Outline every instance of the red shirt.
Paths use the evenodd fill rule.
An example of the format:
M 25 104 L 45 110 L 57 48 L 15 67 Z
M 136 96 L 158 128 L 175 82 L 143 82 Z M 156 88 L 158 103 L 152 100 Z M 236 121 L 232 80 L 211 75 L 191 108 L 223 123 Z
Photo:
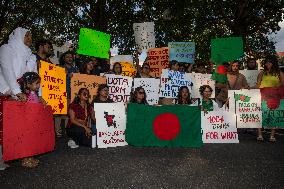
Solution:
M 75 115 L 75 117 L 76 119 L 85 120 L 90 117 L 91 113 L 93 110 L 93 108 L 91 106 L 87 107 L 87 117 L 86 117 L 85 108 L 84 108 L 79 104 L 72 102 L 69 107 L 69 111 L 70 109 L 74 111 Z M 69 119 L 67 127 L 71 127 L 69 126 L 72 125 L 72 124 L 70 120 L 71 119 Z

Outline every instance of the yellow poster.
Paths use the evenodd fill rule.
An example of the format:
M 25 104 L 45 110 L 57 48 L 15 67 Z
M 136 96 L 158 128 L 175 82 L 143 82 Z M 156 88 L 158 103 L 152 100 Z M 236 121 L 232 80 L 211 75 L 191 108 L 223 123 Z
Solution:
M 78 92 L 81 88 L 86 88 L 88 89 L 90 93 L 90 97 L 89 102 L 91 102 L 97 94 L 97 92 L 99 84 L 106 84 L 106 78 L 101 76 L 90 75 L 75 73 L 73 73 L 71 79 L 71 101 L 73 101 Z
M 122 76 L 135 77 L 136 75 L 136 70 L 135 68 L 131 63 L 127 62 L 120 62 L 120 63 L 122 67 Z
M 54 114 L 67 114 L 67 105 L 66 84 L 66 74 L 65 69 L 55 65 L 42 61 L 40 63 L 39 74 L 41 78 L 42 98 L 52 107 L 53 113 Z

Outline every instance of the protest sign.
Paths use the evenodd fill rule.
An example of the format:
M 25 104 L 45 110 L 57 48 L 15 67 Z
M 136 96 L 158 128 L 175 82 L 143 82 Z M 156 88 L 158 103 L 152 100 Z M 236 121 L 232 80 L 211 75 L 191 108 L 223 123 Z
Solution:
M 223 38 L 211 39 L 211 60 L 215 63 L 219 63 L 231 61 L 240 59 L 243 55 L 243 42 L 241 37 L 229 37 L 227 38 Z
M 112 74 L 106 74 L 107 82 L 108 87 L 109 85 L 109 95 L 111 99 L 115 102 L 128 102 L 130 98 L 131 89 L 133 80 L 133 78 L 124 76 L 120 76 Z
M 143 23 L 134 23 L 133 26 L 135 41 L 139 51 L 146 51 L 151 48 L 155 48 L 155 37 L 154 26 L 154 22 L 145 22 Z
M 126 120 L 125 107 L 123 103 L 95 103 L 94 105 L 94 109 L 96 118 L 97 140 L 97 144 L 98 148 L 105 148 L 110 147 L 123 146 L 127 145 L 125 138 Z
M 201 117 L 201 124 L 203 132 L 202 139 L 204 144 L 205 143 L 239 143 L 237 130 L 236 125 L 236 118 L 234 114 L 226 111 L 210 111 L 206 114 L 202 114 Z
M 147 63 L 149 64 L 150 68 L 150 75 L 153 77 L 160 77 L 162 72 L 162 69 L 168 68 L 169 66 L 169 49 L 168 47 L 165 47 L 161 48 L 154 48 L 149 50 L 147 54 Z
M 42 97 L 47 103 L 47 104 L 51 106 L 53 110 L 53 114 L 67 114 L 67 106 L 66 85 L 66 74 L 65 69 L 43 61 L 41 61 L 40 64 L 39 71 L 39 75 L 41 78 Z
M 201 98 L 200 91 L 199 93 L 199 88 L 204 85 L 209 85 L 213 90 L 211 98 L 215 98 L 215 80 L 211 79 L 211 74 L 192 73 L 191 73 L 190 76 L 192 79 L 193 85 L 192 90 L 191 97 L 196 98 Z
M 262 120 L 261 103 L 261 99 L 260 90 L 258 89 L 253 89 L 249 90 L 230 90 L 228 91 L 229 103 L 229 111 L 232 113 L 236 114 L 237 120 L 237 128 L 261 128 L 262 126 Z
M 259 73 L 260 73 L 260 70 L 240 70 L 239 73 L 243 74 L 245 77 L 249 86 L 252 87 L 256 86 L 257 82 L 257 78 Z
M 146 97 L 148 104 L 151 105 L 158 104 L 159 98 L 159 89 L 160 79 L 150 78 L 134 78 L 134 82 L 133 89 L 134 90 L 138 87 L 143 87 L 145 92 L 146 92 Z
M 169 55 L 170 61 L 175 60 L 179 62 L 190 63 L 194 63 L 195 55 L 195 43 L 193 42 L 171 42 L 168 44 L 170 51 L 170 57 Z
M 121 74 L 122 76 L 135 77 L 136 75 L 136 68 L 131 64 L 127 62 L 118 62 L 121 64 L 122 68 L 122 74 Z
M 106 78 L 104 77 L 92 75 L 82 74 L 77 73 L 73 73 L 71 79 L 71 96 L 72 102 L 78 93 L 78 91 L 82 88 L 86 88 L 89 90 L 90 96 L 90 100 L 95 99 L 93 98 L 97 95 L 97 91 L 100 84 L 106 84 Z
M 92 29 L 86 28 L 82 28 L 80 29 L 79 42 L 79 48 L 77 51 L 78 55 L 79 54 L 91 56 L 102 58 L 109 58 L 110 42 L 110 35 L 102 32 L 97 31 Z
M 54 122 L 53 118 L 51 106 L 45 107 L 41 104 L 37 103 L 25 103 L 14 101 L 5 101 L 3 108 L 4 113 L 3 116 L 3 158 L 5 161 L 28 157 L 48 152 L 54 150 L 55 144 Z
M 110 63 L 112 67 L 114 63 L 117 62 L 127 62 L 131 64 L 133 64 L 133 59 L 132 55 L 118 55 L 114 56 L 110 58 Z
M 173 98 L 177 98 L 178 92 L 180 87 L 183 86 L 187 86 L 191 92 L 192 88 L 192 81 L 189 74 L 187 73 L 170 70 L 164 69 L 163 68 L 162 73 L 160 80 L 160 83 L 161 85 L 159 97 L 166 97 Z

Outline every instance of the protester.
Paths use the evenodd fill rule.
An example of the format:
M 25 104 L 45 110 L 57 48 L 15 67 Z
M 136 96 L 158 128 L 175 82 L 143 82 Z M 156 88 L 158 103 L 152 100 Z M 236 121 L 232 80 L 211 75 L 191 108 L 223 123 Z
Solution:
M 136 78 L 152 78 L 152 76 L 150 74 L 150 65 L 148 63 L 144 63 L 142 66 L 142 68 L 140 72 L 141 73 L 137 73 Z
M 179 89 L 179 90 L 177 98 L 176 104 L 187 105 L 188 105 L 192 104 L 192 100 L 190 96 L 190 92 L 187 86 L 181 86 Z
M 248 89 L 249 87 L 249 86 L 245 77 L 243 74 L 239 73 L 240 62 L 236 61 L 235 61 L 231 63 L 229 72 L 227 73 L 228 83 L 228 88 L 229 90 L 233 90 Z
M 37 41 L 35 45 L 36 54 L 35 54 L 37 58 L 37 60 L 38 66 L 41 60 L 44 61 L 52 63 L 51 62 L 49 58 L 50 57 L 53 55 L 53 46 L 51 42 L 47 40 L 44 39 Z
M 170 70 L 177 71 L 179 71 L 179 64 L 176 60 L 172 60 L 171 62 L 170 60 Z
M 27 72 L 17 81 L 19 82 L 22 93 L 26 94 L 27 98 L 27 102 L 34 103 L 43 103 L 45 106 L 45 102 L 42 102 L 38 96 L 38 92 L 40 87 L 40 78 L 38 74 L 34 72 Z M 39 165 L 39 161 L 33 157 L 22 158 L 22 167 L 33 168 Z
M 121 75 L 122 73 L 122 67 L 120 63 L 119 62 L 115 62 L 113 65 L 113 69 L 112 73 L 116 75 Z
M 90 96 L 89 92 L 87 88 L 81 88 L 78 93 L 73 102 L 70 104 L 69 109 L 69 117 L 70 117 L 66 130 L 67 134 L 72 140 L 68 140 L 68 146 L 71 148 L 76 148 L 80 145 L 91 147 L 91 138 L 92 134 L 90 122 L 90 118 L 94 120 L 95 122 L 95 116 L 94 111 L 92 106 L 89 102 L 89 96 Z
M 91 104 L 93 107 L 94 103 L 113 103 L 113 101 L 109 96 L 109 87 L 105 84 L 100 84 L 98 88 L 97 94 L 94 98 Z M 91 126 L 93 134 L 96 134 L 96 125 L 95 121 L 91 120 Z
M 181 72 L 185 72 L 186 69 L 185 64 L 181 63 L 180 65 L 179 63 L 179 67 L 178 71 Z
M 148 105 L 147 98 L 144 88 L 140 86 L 140 87 L 135 88 L 135 89 L 131 94 L 130 99 L 130 103 L 135 103 L 139 104 Z
M 92 75 L 93 73 L 94 66 L 93 65 L 93 61 L 91 60 L 83 64 L 82 68 L 80 72 L 82 74 Z
M 257 70 L 257 63 L 255 59 L 253 58 L 249 58 L 247 61 L 247 70 Z
M 36 57 L 32 53 L 31 49 L 29 48 L 32 44 L 32 36 L 30 31 L 24 28 L 18 27 L 9 35 L 9 39 L 7 44 L 2 45 L 0 48 L 0 96 L 8 96 L 12 95 L 12 97 L 20 101 L 26 101 L 26 94 L 22 93 L 19 85 L 16 80 L 21 77 L 24 73 L 29 71 L 33 71 L 37 72 Z M 8 165 L 4 164 L 2 158 L 2 149 L 1 151 L 2 146 L 0 144 L 0 170 L 4 170 Z
M 257 86 L 258 88 L 275 87 L 284 86 L 284 74 L 281 72 L 280 71 L 278 64 L 278 60 L 276 56 L 272 55 L 268 56 L 267 56 L 264 61 L 262 67 L 264 67 L 264 70 L 260 72 L 257 78 Z M 276 141 L 275 134 L 275 128 L 272 128 L 269 140 L 270 142 L 274 142 Z M 262 141 L 264 140 L 262 134 L 261 128 L 258 129 L 258 134 L 257 139 L 258 141 Z
M 220 109 L 218 105 L 215 101 L 211 99 L 211 97 L 213 90 L 209 85 L 204 85 L 199 88 L 199 91 L 202 98 L 201 103 L 201 110 L 205 112 L 211 111 L 215 111 Z M 226 107 L 228 103 L 228 99 L 225 105 L 223 110 L 226 110 Z

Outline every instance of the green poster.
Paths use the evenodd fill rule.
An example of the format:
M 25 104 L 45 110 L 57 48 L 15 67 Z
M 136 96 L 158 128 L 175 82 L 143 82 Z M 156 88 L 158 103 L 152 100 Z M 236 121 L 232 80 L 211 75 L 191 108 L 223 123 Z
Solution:
M 265 127 L 280 127 L 284 128 L 284 99 L 281 99 L 281 100 L 277 109 L 271 109 L 267 107 L 270 105 L 270 104 L 263 100 L 262 103 L 262 126 Z
M 101 32 L 91 29 L 86 28 L 82 28 L 80 29 L 79 42 L 79 48 L 77 51 L 78 54 L 86 55 L 91 56 L 102 58 L 109 58 L 110 42 L 110 35 L 105 33 Z
M 243 42 L 241 37 L 231 37 L 227 38 L 222 38 L 212 39 L 211 42 L 211 60 L 215 63 L 221 63 L 236 60 L 240 59 L 243 55 Z
M 127 110 L 126 142 L 130 145 L 142 147 L 141 146 L 173 147 L 202 147 L 201 121 L 201 112 L 200 108 L 196 106 L 173 105 L 165 106 L 151 106 L 136 104 L 129 104 Z

